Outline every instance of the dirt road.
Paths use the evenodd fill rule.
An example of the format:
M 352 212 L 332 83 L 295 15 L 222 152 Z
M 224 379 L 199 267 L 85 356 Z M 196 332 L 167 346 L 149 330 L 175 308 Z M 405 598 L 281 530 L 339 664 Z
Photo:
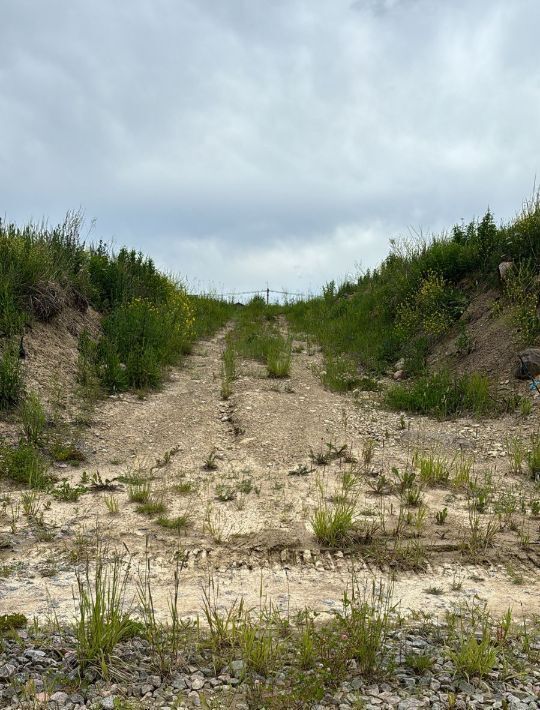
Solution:
M 201 591 L 210 579 L 219 590 L 219 604 L 228 605 L 242 595 L 255 606 L 262 597 L 287 610 L 309 606 L 326 613 L 338 608 L 353 575 L 361 586 L 379 578 L 394 583 L 395 598 L 406 608 L 439 614 L 460 602 L 480 597 L 498 614 L 512 604 L 515 614 L 540 612 L 538 522 L 526 508 L 537 493 L 525 475 L 511 475 L 504 440 L 513 432 L 525 439 L 534 429 L 538 408 L 526 419 L 436 421 L 384 411 L 377 393 L 335 394 L 323 389 L 315 370 L 321 366 L 320 355 L 295 348 L 290 380 L 269 380 L 262 365 L 249 361 L 240 364 L 230 400 L 220 399 L 221 356 L 225 335 L 223 331 L 210 340 L 198 344 L 181 369 L 174 370 L 163 390 L 142 399 L 130 394 L 109 398 L 97 406 L 92 427 L 85 433 L 86 462 L 79 467 L 58 468 L 55 472 L 75 486 L 82 480 L 110 481 L 113 489 L 85 492 L 76 502 L 62 502 L 45 495 L 35 503 L 44 517 L 41 527 L 15 508 L 21 492 L 11 492 L 0 522 L 0 536 L 9 543 L 0 553 L 0 593 L 2 612 L 19 611 L 29 616 L 71 618 L 74 608 L 75 568 L 98 535 L 107 546 L 130 550 L 134 574 L 130 592 L 135 593 L 136 570 L 149 552 L 156 605 L 165 614 L 177 556 L 186 561 L 181 575 L 180 612 L 189 616 L 200 611 Z M 430 451 L 450 462 L 460 456 L 475 461 L 471 475 L 490 478 L 492 501 L 480 524 L 492 519 L 498 528 L 493 545 L 473 563 L 462 551 L 470 531 L 465 493 L 449 486 L 424 489 L 421 521 L 413 508 L 402 538 L 394 534 L 401 506 L 395 487 L 379 493 L 372 486 L 377 473 L 392 477 L 391 469 L 411 467 L 414 451 Z M 375 531 L 371 542 L 332 550 L 320 549 L 309 521 L 317 506 L 343 492 L 343 473 L 354 469 L 357 475 L 354 491 L 358 519 Z M 159 525 L 155 517 L 145 516 L 129 498 L 140 479 L 149 481 L 152 500 L 163 502 L 168 520 L 188 515 L 189 526 L 180 533 Z M 341 449 L 345 445 L 356 464 L 337 458 L 327 466 L 314 465 L 309 454 Z M 519 507 L 496 516 L 509 494 L 526 506 L 525 515 Z M 436 525 L 435 513 L 446 507 L 448 515 L 444 525 Z M 117 499 L 118 514 L 109 513 L 110 497 Z M 372 461 L 365 460 L 371 442 L 375 442 Z

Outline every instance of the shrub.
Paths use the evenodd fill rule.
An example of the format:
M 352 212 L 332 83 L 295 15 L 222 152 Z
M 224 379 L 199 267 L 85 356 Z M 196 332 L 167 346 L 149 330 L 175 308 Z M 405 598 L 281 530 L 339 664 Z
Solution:
M 105 320 L 103 324 L 104 335 L 97 348 L 98 364 L 102 380 L 109 390 L 121 390 L 128 387 L 141 388 L 156 387 L 161 383 L 163 367 L 178 362 L 192 336 L 192 315 L 187 297 L 182 291 L 175 291 L 171 288 L 167 300 L 161 304 L 138 298 L 115 309 Z
M 467 303 L 468 293 L 463 280 L 488 282 L 494 285 L 497 266 L 503 258 L 513 260 L 523 277 L 518 289 L 512 292 L 514 321 L 521 330 L 521 335 L 530 339 L 540 331 L 540 322 L 532 310 L 538 304 L 538 287 L 529 275 L 537 274 L 540 268 L 540 192 L 524 205 L 522 212 L 508 225 L 497 227 L 489 210 L 481 220 L 455 226 L 450 232 L 428 241 L 423 240 L 392 242 L 392 251 L 377 269 L 369 270 L 353 281 L 346 281 L 337 288 L 335 283 L 328 284 L 320 297 L 288 305 L 285 311 L 291 326 L 297 331 L 315 336 L 327 355 L 348 355 L 355 362 L 375 372 L 382 372 L 401 357 L 405 357 L 405 368 L 409 374 L 419 374 L 424 369 L 426 349 L 461 315 Z
M 504 296 L 511 318 L 516 330 L 516 340 L 519 345 L 528 345 L 534 342 L 540 331 L 540 320 L 537 311 L 540 294 L 537 273 L 529 261 L 528 261 L 514 266 L 507 275 L 504 285 Z
M 324 369 L 321 374 L 321 380 L 325 387 L 332 391 L 341 392 L 349 391 L 355 388 L 360 382 L 357 367 L 352 359 L 344 355 L 329 353 L 325 354 Z M 368 378 L 363 378 L 364 381 Z
M 16 629 L 20 629 L 26 627 L 28 623 L 28 620 L 26 616 L 22 614 L 15 613 L 13 614 L 4 614 L 0 615 L 0 633 Z
M 455 319 L 461 315 L 464 305 L 463 295 L 456 289 L 450 287 L 443 276 L 435 271 L 430 270 L 421 280 L 414 292 L 397 307 L 396 330 L 398 334 L 404 341 L 419 334 L 429 337 L 436 338 L 443 334 Z
M 20 401 L 24 393 L 23 376 L 21 362 L 14 348 L 8 346 L 0 356 L 0 410 L 8 410 L 16 406 Z

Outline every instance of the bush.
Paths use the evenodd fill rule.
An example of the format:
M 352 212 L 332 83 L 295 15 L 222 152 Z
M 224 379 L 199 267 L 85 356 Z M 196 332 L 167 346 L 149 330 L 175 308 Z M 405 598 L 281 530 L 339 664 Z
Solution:
M 4 614 L 0 615 L 0 633 L 11 631 L 16 629 L 20 629 L 26 627 L 28 623 L 28 620 L 26 616 L 22 614 L 15 613 L 13 614 Z
M 8 410 L 16 406 L 20 401 L 24 392 L 22 367 L 21 362 L 15 349 L 11 347 L 7 347 L 0 357 L 0 410 Z
M 86 336 L 79 342 L 80 358 L 79 369 L 81 384 L 91 381 L 92 366 L 106 391 L 121 391 L 131 388 L 145 389 L 158 387 L 162 381 L 165 367 L 179 363 L 185 353 L 189 351 L 194 338 L 208 329 L 222 325 L 230 309 L 225 305 L 213 308 L 211 298 L 197 301 L 197 308 L 192 307 L 192 302 L 180 285 L 169 282 L 162 292 L 166 300 L 158 302 L 138 297 L 113 309 L 103 321 L 103 335 L 95 345 Z M 203 313 L 203 304 L 209 305 L 209 317 L 204 325 L 196 328 L 195 312 Z
M 357 367 L 352 359 L 344 355 L 337 355 L 330 353 L 325 354 L 324 369 L 321 374 L 321 380 L 325 387 L 332 391 L 341 392 L 347 392 L 357 387 L 361 380 L 358 374 Z M 362 380 L 366 381 L 367 377 Z
M 10 337 L 21 333 L 25 325 L 33 319 L 48 320 L 58 314 L 67 303 L 83 310 L 90 304 L 107 315 L 103 322 L 104 335 L 97 344 L 85 343 L 81 350 L 79 370 L 80 383 L 85 391 L 97 394 L 95 377 L 109 391 L 159 386 L 165 366 L 179 362 L 184 353 L 189 352 L 194 339 L 211 333 L 228 319 L 233 306 L 210 296 L 188 297 L 183 286 L 159 271 L 152 260 L 133 250 L 122 249 L 115 255 L 102 243 L 86 248 L 79 235 L 83 216 L 69 212 L 64 222 L 53 229 L 31 224 L 23 228 L 0 221 L 0 337 Z M 18 404 L 22 392 L 15 387 L 18 373 L 14 360 L 4 354 L 0 363 L 0 409 L 6 409 Z

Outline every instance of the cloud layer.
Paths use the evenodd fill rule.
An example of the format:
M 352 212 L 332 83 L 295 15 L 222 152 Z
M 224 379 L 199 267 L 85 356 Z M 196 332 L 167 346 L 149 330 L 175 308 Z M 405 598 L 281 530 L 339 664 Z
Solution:
M 537 32 L 540 22 L 540 5 L 534 0 L 456 0 L 449 4 L 434 0 L 228 0 L 224 4 L 209 0 L 51 0 L 45 4 L 25 0 L 3 0 L 0 55 L 0 210 L 17 221 L 46 216 L 54 222 L 69 208 L 83 206 L 88 216 L 97 220 L 95 235 L 140 248 L 153 255 L 161 266 L 184 275 L 201 288 L 211 283 L 226 291 L 270 287 L 300 291 L 317 290 L 326 280 L 378 263 L 388 250 L 388 240 L 412 227 L 428 233 L 480 214 L 490 205 L 498 218 L 509 218 L 531 191 L 540 159 L 540 53 Z

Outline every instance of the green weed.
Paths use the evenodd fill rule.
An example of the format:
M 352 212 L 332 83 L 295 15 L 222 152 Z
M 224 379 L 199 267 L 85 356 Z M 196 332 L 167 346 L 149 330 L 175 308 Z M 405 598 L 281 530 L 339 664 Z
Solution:
M 7 346 L 0 356 L 0 410 L 8 410 L 13 408 L 18 405 L 22 398 L 24 393 L 23 374 L 21 363 L 15 348 Z
M 487 376 L 475 373 L 456 377 L 445 370 L 418 378 L 410 384 L 397 384 L 390 387 L 385 396 L 385 404 L 392 409 L 431 415 L 441 419 L 470 413 L 478 417 L 498 415 L 513 410 L 517 405 L 517 398 L 500 395 L 493 389 Z
M 83 571 L 77 570 L 78 614 L 75 630 L 78 660 L 82 670 L 89 666 L 93 667 L 105 677 L 109 677 L 109 665 L 111 656 L 118 643 L 132 635 L 137 628 L 132 616 L 132 610 L 127 601 L 127 586 L 129 578 L 130 561 L 124 557 L 113 554 L 110 560 L 107 551 L 99 546 L 93 566 L 88 560 Z
M 190 517 L 187 513 L 172 518 L 161 516 L 157 519 L 157 523 L 162 527 L 179 532 L 184 531 L 189 527 L 191 521 Z
M 0 446 L 0 477 L 4 477 L 14 482 L 31 488 L 44 489 L 48 487 L 51 481 L 50 477 L 47 473 L 48 466 L 46 461 L 40 451 L 27 443 L 21 442 L 17 447 L 11 447 L 4 445 Z
M 38 446 L 42 441 L 47 421 L 46 414 L 38 396 L 32 392 L 25 397 L 20 406 L 19 410 L 24 436 L 29 445 Z
M 347 502 L 343 502 L 333 505 L 321 502 L 311 517 L 311 523 L 315 536 L 320 543 L 333 547 L 337 546 L 344 543 L 351 538 L 354 526 L 354 505 Z

